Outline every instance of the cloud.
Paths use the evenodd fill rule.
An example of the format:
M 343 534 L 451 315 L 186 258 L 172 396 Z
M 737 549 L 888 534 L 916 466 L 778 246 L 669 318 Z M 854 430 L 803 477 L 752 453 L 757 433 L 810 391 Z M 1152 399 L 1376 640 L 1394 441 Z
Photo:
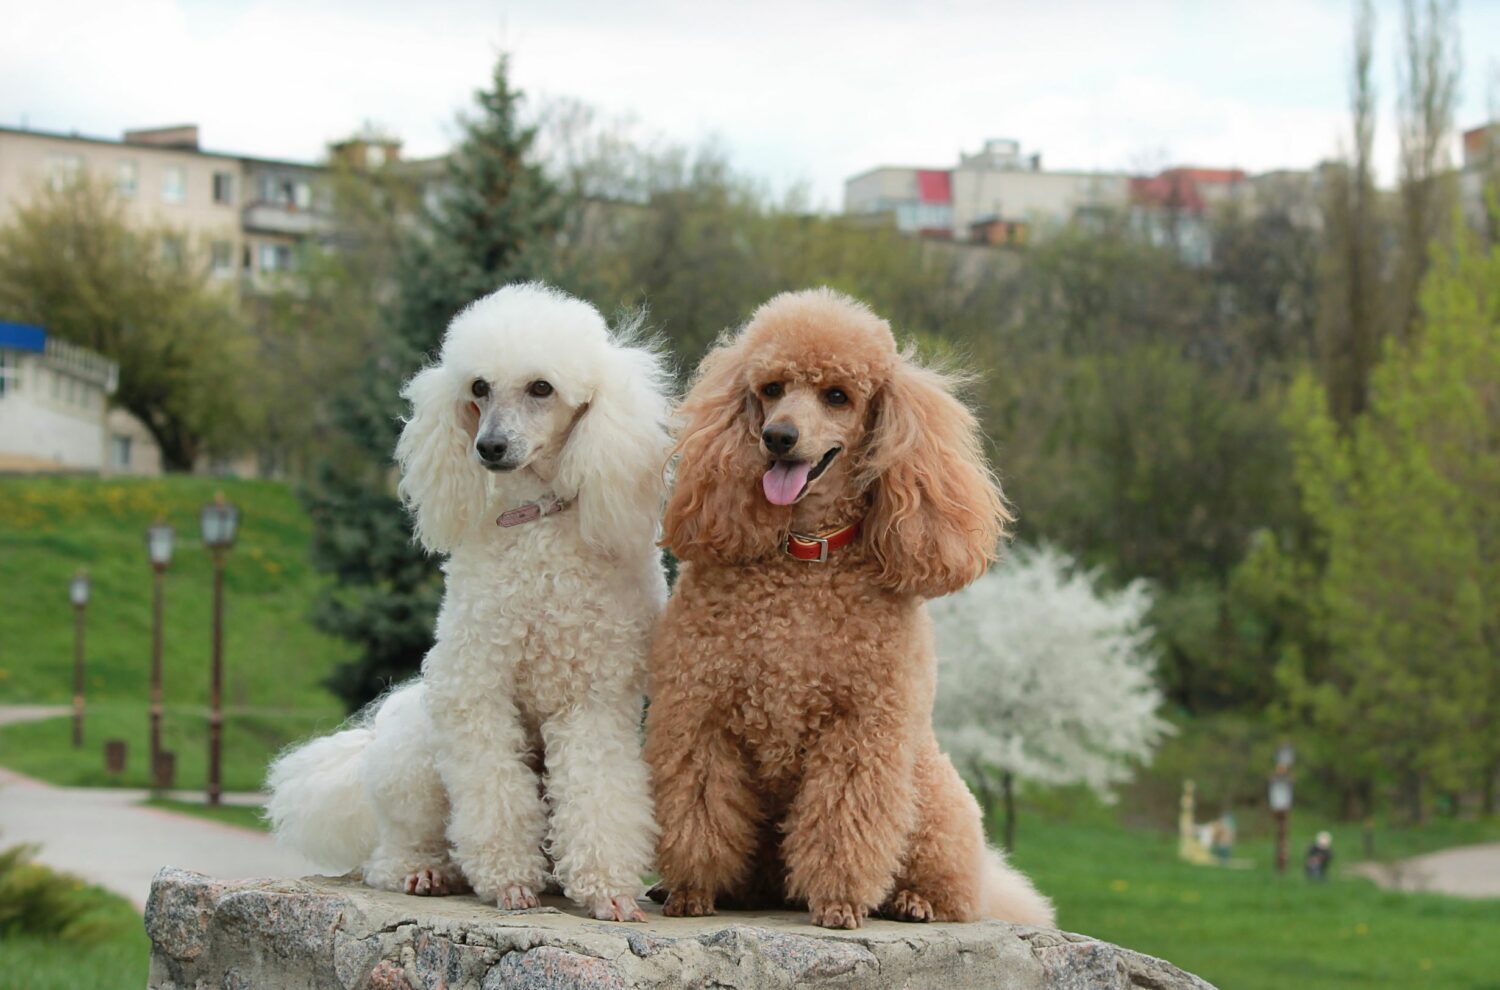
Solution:
M 436 154 L 449 146 L 455 113 L 467 105 L 502 49 L 513 53 L 514 79 L 532 94 L 577 97 L 611 115 L 630 114 L 674 141 L 696 143 L 717 135 L 741 167 L 781 185 L 804 180 L 823 205 L 839 204 L 843 177 L 880 163 L 948 164 L 989 137 L 1012 136 L 1059 168 L 1128 168 L 1146 161 L 1267 168 L 1308 166 L 1335 152 L 1344 121 L 1350 11 L 1341 1 L 1261 0 L 1250 6 L 1181 1 L 1023 3 L 766 0 L 756 5 L 672 0 L 651 4 L 559 0 L 546 4 L 247 1 L 243 3 L 56 0 L 15 7 L 0 38 L 0 122 L 110 136 L 127 127 L 196 120 L 212 148 L 308 160 L 370 119 L 399 132 L 412 155 Z M 1463 10 L 1465 59 L 1471 80 L 1491 73 L 1500 24 L 1499 6 Z M 1381 93 L 1389 97 L 1397 12 L 1382 10 Z M 1461 125 L 1485 116 L 1484 86 L 1466 93 Z M 1387 119 L 1377 149 L 1388 162 L 1395 142 Z

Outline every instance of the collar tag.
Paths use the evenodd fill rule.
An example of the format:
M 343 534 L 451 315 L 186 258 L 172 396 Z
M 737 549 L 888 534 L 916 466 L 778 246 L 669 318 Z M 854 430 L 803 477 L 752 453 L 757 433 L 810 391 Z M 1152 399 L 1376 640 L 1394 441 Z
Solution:
M 496 520 L 497 525 L 503 528 L 509 528 L 533 522 L 544 517 L 561 512 L 571 506 L 572 501 L 560 499 L 550 493 L 535 501 L 526 503 L 501 513 Z

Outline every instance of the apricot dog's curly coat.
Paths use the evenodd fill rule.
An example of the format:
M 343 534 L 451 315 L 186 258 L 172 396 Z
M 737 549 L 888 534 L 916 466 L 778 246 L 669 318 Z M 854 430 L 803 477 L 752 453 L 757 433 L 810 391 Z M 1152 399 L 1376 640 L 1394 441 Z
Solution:
M 923 599 L 955 591 L 980 576 L 994 556 L 1009 515 L 982 453 L 975 419 L 951 393 L 946 379 L 899 352 L 888 325 L 859 303 L 825 289 L 777 296 L 706 358 L 683 406 L 675 486 L 666 511 L 663 540 L 684 563 L 651 652 L 647 748 L 662 835 L 658 852 L 668 915 L 709 915 L 717 902 L 745 908 L 806 904 L 816 925 L 853 929 L 871 910 L 901 920 L 969 920 L 984 916 L 1050 926 L 1051 904 L 985 844 L 977 805 L 937 743 L 930 723 L 937 665 Z M 860 535 L 821 563 L 794 559 L 783 549 L 788 533 L 824 535 L 859 521 Z

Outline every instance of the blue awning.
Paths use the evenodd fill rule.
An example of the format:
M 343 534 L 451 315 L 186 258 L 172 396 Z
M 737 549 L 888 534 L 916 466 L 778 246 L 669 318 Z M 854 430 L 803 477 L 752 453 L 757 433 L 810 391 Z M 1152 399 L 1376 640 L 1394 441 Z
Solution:
M 45 329 L 38 326 L 0 321 L 0 348 L 29 351 L 39 353 L 45 352 L 47 335 Z

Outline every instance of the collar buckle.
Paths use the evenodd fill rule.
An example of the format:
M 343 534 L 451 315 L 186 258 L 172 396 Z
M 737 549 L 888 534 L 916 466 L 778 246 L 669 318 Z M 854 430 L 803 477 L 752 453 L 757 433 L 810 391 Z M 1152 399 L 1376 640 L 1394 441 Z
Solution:
M 828 537 L 811 537 L 789 533 L 782 545 L 783 552 L 801 561 L 812 563 L 825 563 L 829 560 L 830 542 Z M 802 556 L 794 552 L 792 548 L 794 543 L 800 548 L 809 551 L 815 546 L 819 550 L 816 557 Z

